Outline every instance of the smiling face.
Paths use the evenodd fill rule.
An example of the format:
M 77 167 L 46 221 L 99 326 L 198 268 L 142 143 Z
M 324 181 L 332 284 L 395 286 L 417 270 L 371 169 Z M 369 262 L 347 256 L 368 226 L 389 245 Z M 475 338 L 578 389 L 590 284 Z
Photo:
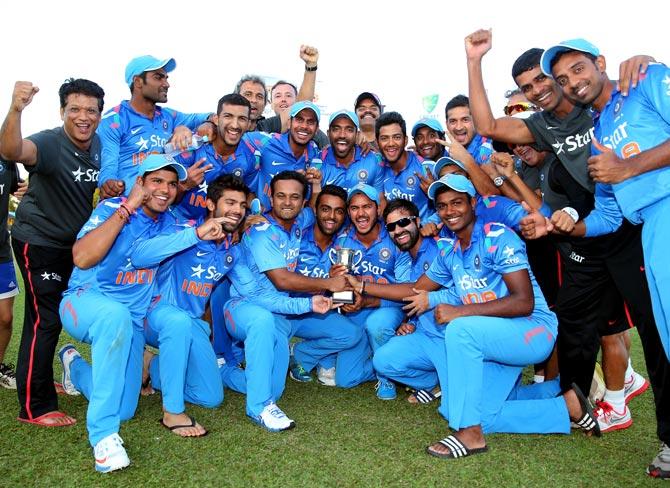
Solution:
M 388 231 L 390 236 L 398 248 L 402 251 L 407 251 L 413 248 L 417 242 L 420 236 L 419 229 L 418 217 L 411 215 L 404 209 L 398 209 L 389 213 L 386 219 L 387 229 L 393 226 L 393 230 Z
M 250 102 L 251 106 L 250 118 L 253 121 L 257 120 L 262 114 L 266 103 L 266 89 L 262 84 L 252 81 L 244 81 L 240 87 L 240 94 Z
M 467 194 L 455 191 L 455 190 L 448 189 L 439 193 L 436 198 L 435 205 L 438 214 L 442 222 L 453 232 L 457 234 L 472 225 L 474 221 L 474 208 L 476 201 Z
M 440 135 L 433 129 L 424 125 L 418 129 L 414 138 L 414 141 L 418 154 L 425 159 L 436 161 L 443 154 L 443 146 L 436 142 Z
M 222 139 L 226 145 L 233 147 L 239 143 L 243 134 L 248 130 L 250 122 L 250 111 L 248 107 L 241 105 L 224 104 L 220 112 L 217 116 L 217 125 L 218 137 Z
M 154 219 L 158 214 L 165 212 L 174 201 L 177 193 L 178 179 L 176 171 L 164 168 L 145 174 L 142 179 L 144 190 L 148 193 L 149 197 L 147 201 L 142 206 L 145 213 Z
M 63 121 L 63 127 L 66 134 L 74 144 L 83 149 L 88 149 L 101 118 L 101 114 L 99 109 L 98 98 L 77 93 L 72 93 L 67 96 L 65 105 L 61 110 L 61 117 Z
M 397 123 L 391 123 L 380 128 L 377 142 L 383 158 L 391 164 L 397 162 L 403 155 L 407 141 L 407 137 L 403 134 L 401 125 Z
M 518 75 L 515 80 L 519 88 L 528 100 L 530 102 L 542 109 L 548 111 L 553 111 L 559 104 L 563 97 L 561 90 L 552 78 L 545 75 L 541 70 L 539 65 Z
M 458 106 L 450 109 L 447 114 L 447 129 L 457 142 L 464 146 L 467 146 L 475 136 L 476 133 L 469 107 L 465 106 Z
M 362 130 L 374 130 L 375 123 L 381 113 L 380 108 L 373 99 L 367 98 L 362 100 L 357 106 L 355 110 Z
M 316 115 L 313 110 L 306 108 L 297 113 L 295 116 L 290 119 L 289 132 L 290 130 L 290 139 L 296 144 L 300 146 L 306 146 L 314 136 L 318 128 L 318 121 Z
M 343 225 L 346 215 L 345 202 L 342 198 L 332 195 L 327 194 L 321 196 L 316 211 L 316 222 L 319 229 L 324 235 L 331 236 L 337 233 Z
M 303 187 L 299 181 L 290 179 L 291 180 L 279 180 L 274 183 L 274 187 L 272 191 L 272 214 L 277 221 L 292 222 L 302 210 L 304 202 Z
M 378 208 L 377 204 L 363 193 L 356 193 L 350 198 L 348 206 L 348 211 L 349 217 L 359 235 L 367 235 L 375 229 L 378 217 Z
M 206 204 L 209 211 L 213 213 L 213 217 L 217 218 L 221 217 L 225 217 L 235 221 L 235 223 L 222 222 L 222 226 L 225 232 L 230 234 L 236 231 L 244 219 L 247 205 L 245 192 L 228 189 L 223 191 L 221 196 L 216 203 L 208 198 Z
M 545 159 L 546 153 L 538 151 L 532 147 L 528 145 L 513 145 L 512 149 L 514 153 L 518 157 L 529 166 L 534 167 L 541 163 Z
M 277 115 L 291 107 L 296 101 L 296 94 L 294 88 L 288 84 L 279 84 L 273 88 L 271 95 L 271 107 Z
M 593 60 L 580 51 L 571 51 L 560 55 L 552 69 L 554 78 L 563 91 L 563 94 L 573 102 L 585 105 L 590 105 L 599 97 L 607 81 L 606 68 L 604 57 L 599 56 Z
M 354 150 L 356 141 L 357 129 L 353 122 L 347 116 L 339 116 L 331 124 L 328 130 L 328 136 L 336 158 L 341 159 L 349 158 Z

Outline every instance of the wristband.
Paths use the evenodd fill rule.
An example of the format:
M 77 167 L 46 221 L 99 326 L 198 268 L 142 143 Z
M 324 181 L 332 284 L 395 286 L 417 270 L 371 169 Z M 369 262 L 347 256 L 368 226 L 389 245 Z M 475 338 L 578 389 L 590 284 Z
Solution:
M 561 209 L 561 210 L 569 215 L 574 221 L 574 222 L 578 222 L 579 220 L 579 214 L 574 208 L 567 206 Z
M 318 66 L 316 65 L 312 67 L 308 67 L 306 64 L 305 69 L 305 71 L 312 72 L 318 71 L 317 70 Z

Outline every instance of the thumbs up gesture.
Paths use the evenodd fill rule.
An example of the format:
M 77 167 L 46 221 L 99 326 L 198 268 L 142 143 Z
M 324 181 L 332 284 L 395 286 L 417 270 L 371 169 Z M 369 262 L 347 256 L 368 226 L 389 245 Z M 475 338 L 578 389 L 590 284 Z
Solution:
M 592 156 L 588 159 L 588 170 L 591 177 L 595 182 L 613 184 L 618 183 L 627 179 L 634 175 L 632 170 L 633 164 L 618 157 L 611 148 L 602 145 L 599 141 L 594 138 L 592 142 L 593 147 L 598 150 L 600 154 Z
M 30 82 L 24 81 L 17 81 L 15 84 L 12 96 L 11 108 L 17 112 L 21 112 L 26 106 L 30 104 L 34 95 L 40 90 Z

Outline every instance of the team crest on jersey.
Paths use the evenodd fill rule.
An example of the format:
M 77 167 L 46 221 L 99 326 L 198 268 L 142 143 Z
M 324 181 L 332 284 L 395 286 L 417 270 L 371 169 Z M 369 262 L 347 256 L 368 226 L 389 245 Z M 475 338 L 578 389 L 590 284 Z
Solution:
M 363 169 L 358 172 L 358 180 L 362 182 L 363 181 L 367 181 L 368 176 L 368 172 L 365 170 Z
M 614 115 L 617 115 L 620 111 L 623 105 L 623 99 L 621 98 L 619 98 L 616 103 L 614 107 Z
M 481 260 L 479 256 L 480 255 L 476 255 L 474 259 L 474 267 L 476 271 L 481 271 Z
M 237 177 L 240 178 L 241 178 L 243 173 L 241 169 L 240 168 L 236 168 L 236 169 L 232 171 L 232 174 Z
M 301 230 L 300 228 L 296 228 L 295 233 L 295 237 L 298 239 L 302 238 L 301 237 Z
M 386 262 L 390 259 L 391 255 L 391 251 L 387 248 L 382 248 L 379 253 L 379 257 L 381 261 Z
M 407 187 L 414 187 L 416 183 L 415 177 L 413 176 L 409 176 L 406 181 Z
M 233 261 L 233 256 L 229 254 L 227 254 L 225 258 L 225 261 L 227 265 L 231 265 Z
M 430 263 L 426 261 L 425 263 L 424 261 L 423 268 L 424 272 L 425 272 L 429 269 L 430 265 Z
M 166 120 L 164 120 L 162 124 L 164 130 L 167 130 L 168 128 L 168 124 Z

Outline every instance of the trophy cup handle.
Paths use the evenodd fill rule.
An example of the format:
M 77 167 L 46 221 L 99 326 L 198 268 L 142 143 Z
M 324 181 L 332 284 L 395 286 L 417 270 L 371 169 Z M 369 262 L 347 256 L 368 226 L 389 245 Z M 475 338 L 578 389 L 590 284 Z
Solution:
M 360 250 L 356 250 L 353 254 L 353 267 L 356 267 L 362 260 L 363 256 L 363 252 L 359 249 Z
M 329 260 L 331 261 L 331 264 L 336 264 L 337 260 L 336 251 L 334 248 L 331 248 L 328 253 Z

